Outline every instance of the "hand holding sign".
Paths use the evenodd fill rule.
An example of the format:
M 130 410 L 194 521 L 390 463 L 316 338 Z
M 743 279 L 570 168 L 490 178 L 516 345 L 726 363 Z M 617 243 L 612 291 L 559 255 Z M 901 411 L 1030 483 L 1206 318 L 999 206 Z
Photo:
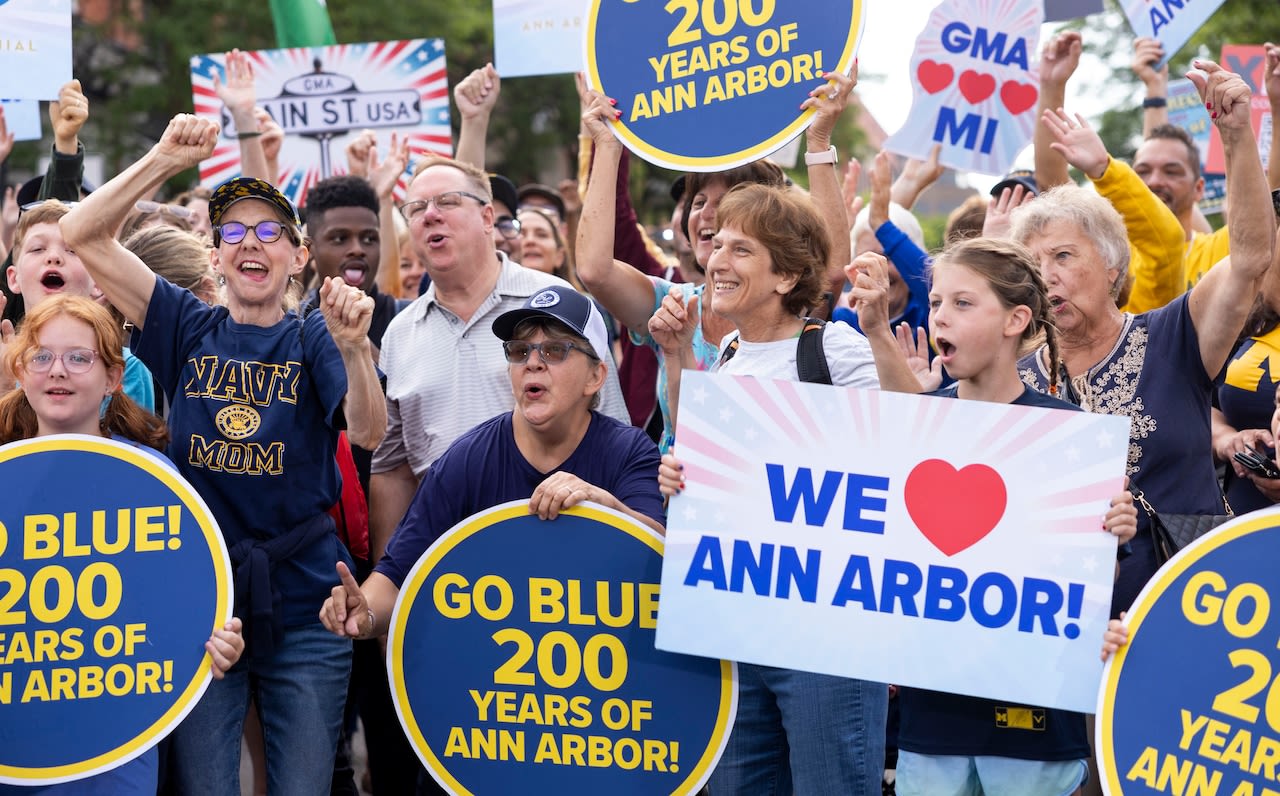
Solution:
M 851 75 L 834 72 L 826 72 L 822 74 L 823 80 L 827 82 L 810 91 L 809 96 L 800 106 L 801 110 L 816 110 L 815 118 L 807 133 L 808 139 L 823 148 L 829 145 L 831 134 L 840 116 L 847 106 L 849 97 L 857 82 L 857 65 L 855 62 Z
M 222 679 L 240 658 L 244 650 L 245 644 L 242 632 L 242 622 L 240 618 L 234 617 L 216 630 L 204 645 L 211 658 L 211 672 L 214 679 Z
M 1138 37 L 1135 42 L 1133 58 L 1131 64 L 1132 70 L 1148 89 L 1148 96 L 1163 96 L 1168 83 L 1168 68 L 1164 61 L 1164 48 L 1158 40 L 1148 37 Z M 1151 89 L 1159 89 L 1159 94 L 1152 94 Z
M 582 121 L 596 148 L 620 148 L 620 144 L 612 132 L 609 123 L 619 118 L 622 112 L 615 108 L 616 102 L 599 92 L 592 90 L 587 90 L 583 96 L 588 107 L 582 115 Z

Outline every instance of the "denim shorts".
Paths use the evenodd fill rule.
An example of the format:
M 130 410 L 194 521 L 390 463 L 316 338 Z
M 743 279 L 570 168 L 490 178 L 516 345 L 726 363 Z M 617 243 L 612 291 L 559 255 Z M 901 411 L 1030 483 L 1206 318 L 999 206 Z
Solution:
M 901 796 L 1070 796 L 1088 779 L 1088 760 L 1050 761 L 1036 761 L 994 756 L 927 755 L 900 750 L 896 772 L 896 792 Z

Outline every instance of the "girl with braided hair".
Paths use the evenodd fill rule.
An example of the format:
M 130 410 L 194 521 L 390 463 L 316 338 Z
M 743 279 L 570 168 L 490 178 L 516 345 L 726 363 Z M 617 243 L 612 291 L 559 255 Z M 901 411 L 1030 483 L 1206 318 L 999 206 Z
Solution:
M 902 794 L 1014 793 L 1049 796 L 1075 793 L 1087 777 L 1090 746 L 1083 714 L 1068 711 L 1024 706 L 996 700 L 902 687 L 898 692 L 900 718 L 897 793 Z M 1048 292 L 1035 256 L 1020 243 L 978 237 L 951 245 L 933 262 L 929 320 L 931 336 L 943 366 L 957 382 L 931 395 L 1078 411 L 1078 407 L 1054 396 L 1060 388 L 1055 377 L 1049 384 L 1050 395 L 1023 385 L 1018 372 L 1019 355 L 1043 338 L 1052 375 L 1059 371 L 1059 350 Z M 1137 532 L 1137 514 L 1131 493 L 1124 491 L 1114 499 L 1101 527 L 1123 544 Z M 1001 721 L 1000 716 L 1025 715 L 1039 718 L 1023 728 L 1019 722 Z

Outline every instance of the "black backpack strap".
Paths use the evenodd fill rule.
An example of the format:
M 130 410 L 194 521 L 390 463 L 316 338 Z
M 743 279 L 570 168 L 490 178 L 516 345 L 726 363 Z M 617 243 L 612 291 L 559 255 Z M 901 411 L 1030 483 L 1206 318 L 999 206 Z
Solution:
M 733 339 L 727 344 L 720 357 L 718 365 L 722 366 L 731 359 L 736 353 L 739 347 L 739 336 L 735 335 Z
M 803 382 L 825 384 L 829 385 L 833 383 L 826 358 L 823 343 L 823 333 L 826 323 L 820 319 L 804 318 L 804 326 L 797 343 L 797 368 L 799 380 Z

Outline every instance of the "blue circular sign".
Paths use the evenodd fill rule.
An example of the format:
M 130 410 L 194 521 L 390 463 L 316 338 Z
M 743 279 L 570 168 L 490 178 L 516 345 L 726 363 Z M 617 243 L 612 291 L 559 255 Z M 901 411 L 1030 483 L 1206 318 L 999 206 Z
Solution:
M 0 479 L 6 497 L 0 503 L 0 783 L 35 785 L 76 780 L 116 767 L 146 751 L 176 726 L 200 698 L 210 678 L 210 662 L 203 644 L 231 615 L 230 565 L 221 535 L 206 505 L 165 459 L 126 444 L 98 438 L 62 434 L 0 447 Z
M 728 736 L 736 705 L 735 667 L 732 663 L 659 651 L 654 646 L 662 550 L 659 536 L 622 514 L 590 504 L 565 511 L 553 522 L 529 514 L 527 500 L 495 507 L 455 526 L 426 551 L 403 584 L 390 630 L 388 668 L 397 710 L 413 746 L 434 778 L 451 793 L 607 793 L 612 795 L 696 792 L 707 780 Z
M 1129 642 L 1107 665 L 1099 698 L 1096 742 L 1104 788 L 1110 794 L 1200 793 L 1261 794 L 1280 789 L 1280 599 L 1280 509 L 1268 509 L 1236 519 L 1188 546 L 1160 570 L 1138 597 L 1128 615 Z
M 865 18 L 864 0 L 788 2 L 781 0 L 672 0 L 662 3 L 633 0 L 592 0 L 588 13 L 585 60 L 590 86 L 615 99 L 622 115 L 614 124 L 614 133 L 642 159 L 668 168 L 687 171 L 719 171 L 762 158 L 797 136 L 811 123 L 814 111 L 798 109 L 826 72 L 850 72 Z

